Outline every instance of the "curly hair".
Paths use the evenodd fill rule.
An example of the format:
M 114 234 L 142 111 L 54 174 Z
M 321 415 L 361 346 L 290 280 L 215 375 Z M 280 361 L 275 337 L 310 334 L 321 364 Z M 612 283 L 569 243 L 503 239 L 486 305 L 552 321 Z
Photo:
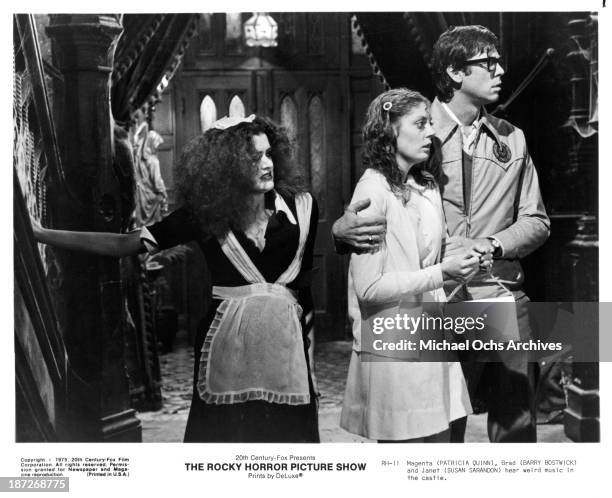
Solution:
M 244 229 L 250 219 L 250 195 L 253 185 L 253 173 L 260 156 L 255 149 L 252 138 L 260 134 L 265 134 L 270 142 L 271 156 L 274 166 L 275 190 L 285 196 L 291 197 L 298 193 L 306 190 L 302 176 L 295 169 L 292 154 L 293 149 L 285 130 L 268 119 L 257 116 L 252 122 L 244 122 L 224 130 L 212 128 L 189 142 L 183 150 L 176 167 L 176 183 L 179 201 L 191 211 L 206 232 L 214 236 L 224 236 L 231 229 Z
M 457 85 L 446 72 L 449 67 L 461 69 L 466 61 L 482 52 L 488 53 L 494 50 L 499 50 L 499 43 L 497 38 L 488 28 L 478 25 L 469 25 L 467 26 L 451 27 L 440 36 L 434 45 L 432 57 L 432 74 L 438 97 L 443 102 L 449 102 L 452 98 Z M 469 75 L 470 68 L 465 66 L 465 72 Z
M 396 131 L 393 126 L 404 116 L 410 113 L 418 104 L 424 104 L 429 108 L 430 103 L 428 99 L 418 92 L 404 88 L 400 88 L 387 91 L 379 95 L 370 103 L 362 130 L 364 145 L 362 156 L 364 166 L 375 169 L 383 174 L 394 193 L 402 193 L 405 188 L 402 172 L 399 167 L 396 159 L 397 145 Z M 410 170 L 416 182 L 431 188 L 441 181 L 441 157 L 438 148 L 432 146 L 432 152 L 427 160 L 415 166 Z M 432 144 L 436 145 L 433 139 Z

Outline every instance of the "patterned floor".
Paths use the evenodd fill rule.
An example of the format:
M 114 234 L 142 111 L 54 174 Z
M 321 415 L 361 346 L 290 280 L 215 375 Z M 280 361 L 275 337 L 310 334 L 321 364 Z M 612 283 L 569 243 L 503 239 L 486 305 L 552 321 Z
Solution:
M 163 406 L 162 413 L 169 414 L 176 414 L 184 411 L 187 412 L 189 408 L 192 395 L 193 357 L 193 348 L 189 345 L 185 335 L 180 335 L 177 339 L 172 352 L 164 354 L 160 358 L 160 365 L 162 380 L 162 388 Z
M 172 352 L 160 356 L 162 383 L 163 408 L 155 412 L 142 412 L 138 414 L 143 426 L 143 442 L 178 442 L 182 441 L 192 393 L 193 353 L 185 334 L 179 333 Z M 316 374 L 321 395 L 319 402 L 319 431 L 322 442 L 348 442 L 363 443 L 371 441 L 348 433 L 339 427 L 339 419 L 352 343 L 348 341 L 337 341 L 317 344 L 315 355 Z M 465 442 L 488 442 L 486 431 L 486 413 L 469 417 Z M 569 442 L 564 434 L 562 425 L 539 425 L 538 430 L 538 441 L 543 442 Z

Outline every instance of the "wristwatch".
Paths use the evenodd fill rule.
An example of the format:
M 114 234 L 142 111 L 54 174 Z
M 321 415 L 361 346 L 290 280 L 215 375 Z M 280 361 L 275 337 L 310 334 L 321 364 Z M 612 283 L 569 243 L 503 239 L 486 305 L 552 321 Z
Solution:
M 500 257 L 502 254 L 502 248 L 501 244 L 496 238 L 492 237 L 487 237 L 490 241 L 493 248 L 493 254 L 492 252 L 493 257 Z

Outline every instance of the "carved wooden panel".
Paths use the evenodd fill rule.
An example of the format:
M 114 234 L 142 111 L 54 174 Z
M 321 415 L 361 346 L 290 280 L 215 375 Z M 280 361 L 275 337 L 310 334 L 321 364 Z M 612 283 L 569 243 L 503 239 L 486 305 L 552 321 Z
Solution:
M 198 44 L 197 49 L 198 53 L 202 55 L 211 55 L 215 54 L 215 46 L 212 27 L 212 20 L 213 14 L 208 14 L 202 13 L 199 20 L 198 34 L 196 39 Z
M 36 131 L 37 124 L 33 100 L 33 87 L 29 72 L 24 66 L 14 67 L 13 76 L 14 87 L 13 110 L 14 123 L 13 130 L 13 162 L 29 214 L 41 223 L 46 224 L 46 188 L 43 178 L 43 172 L 46 166 L 46 159 L 43 153 L 40 133 Z M 40 255 L 45 269 L 47 265 L 44 251 L 40 250 Z
M 283 13 L 273 14 L 273 17 L 278 20 L 278 38 L 279 46 L 283 53 L 292 54 L 297 52 L 296 27 L 296 16 L 299 14 L 288 12 Z
M 280 121 L 283 127 L 285 127 L 291 140 L 296 141 L 298 130 L 298 113 L 296 105 L 291 95 L 286 95 L 281 99 L 280 108 Z
M 47 282 L 47 274 L 50 269 L 56 273 L 57 267 L 51 253 L 43 252 L 33 237 L 30 221 L 33 218 L 48 226 L 46 180 L 63 178 L 57 143 L 35 22 L 32 15 L 21 14 L 15 16 L 15 36 L 13 50 L 13 227 L 15 370 L 16 392 L 16 437 L 18 441 L 35 441 L 56 440 L 61 439 L 66 421 L 65 405 L 68 368 L 65 349 Z
M 310 100 L 308 107 L 308 125 L 310 177 L 313 195 L 317 198 L 319 205 L 320 216 L 325 218 L 326 184 L 325 151 L 324 145 L 325 135 L 325 113 L 323 103 L 320 97 L 317 95 Z
M 225 13 L 225 34 L 224 51 L 226 55 L 239 55 L 245 53 L 245 46 L 242 33 L 243 21 L 243 15 L 240 13 Z
M 322 55 L 324 46 L 323 39 L 323 25 L 322 27 L 323 19 L 321 13 L 307 13 L 306 17 L 307 51 L 308 55 Z
M 175 207 L 175 203 L 173 169 L 175 154 L 175 113 L 173 89 L 167 89 L 163 95 L 162 100 L 156 105 L 153 117 L 153 129 L 161 135 L 164 141 L 158 148 L 158 156 L 160 163 L 160 170 L 166 187 L 170 211 Z
M 281 99 L 279 109 L 280 123 L 287 131 L 288 136 L 294 147 L 293 157 L 298 168 L 303 172 L 303 155 L 304 149 L 303 140 L 300 135 L 300 127 L 298 106 L 296 103 L 296 97 L 292 94 L 286 94 Z

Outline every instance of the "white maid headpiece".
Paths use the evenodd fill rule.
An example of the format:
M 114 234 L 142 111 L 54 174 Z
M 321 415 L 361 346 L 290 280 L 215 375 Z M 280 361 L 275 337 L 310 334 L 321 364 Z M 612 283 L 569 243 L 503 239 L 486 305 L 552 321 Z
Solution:
M 226 116 L 214 122 L 211 126 L 211 128 L 222 130 L 225 130 L 238 125 L 245 122 L 252 123 L 256 117 L 255 114 L 252 114 L 247 117 L 232 117 Z

